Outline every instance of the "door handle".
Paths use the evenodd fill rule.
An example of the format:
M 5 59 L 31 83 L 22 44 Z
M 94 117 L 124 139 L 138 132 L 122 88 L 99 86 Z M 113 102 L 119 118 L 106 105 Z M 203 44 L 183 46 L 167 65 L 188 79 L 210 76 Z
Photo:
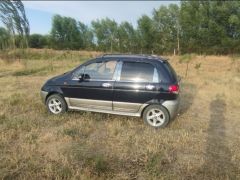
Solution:
M 148 90 L 152 90 L 156 87 L 154 85 L 148 84 L 150 85 L 146 85 L 146 89 Z
M 111 84 L 109 83 L 104 83 L 103 82 L 102 87 L 111 87 Z

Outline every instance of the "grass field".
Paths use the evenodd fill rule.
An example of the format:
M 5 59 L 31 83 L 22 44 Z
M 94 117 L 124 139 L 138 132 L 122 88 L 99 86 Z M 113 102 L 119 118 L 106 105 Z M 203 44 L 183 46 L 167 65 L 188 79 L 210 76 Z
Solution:
M 99 54 L 98 52 L 81 52 L 42 50 L 32 50 L 23 55 L 1 54 L 0 69 L 0 179 L 142 179 L 240 179 L 240 69 L 240 61 L 238 57 L 222 56 L 192 56 L 170 57 L 170 62 L 182 79 L 181 91 L 182 99 L 179 116 L 166 128 L 157 130 L 151 128 L 144 124 L 143 120 L 139 118 L 84 112 L 69 112 L 61 116 L 49 115 L 41 101 L 39 93 L 42 85 L 48 78 L 70 70 L 86 60 Z M 188 63 L 188 71 L 186 76 L 187 61 Z M 12 60 L 13 56 L 17 60 Z

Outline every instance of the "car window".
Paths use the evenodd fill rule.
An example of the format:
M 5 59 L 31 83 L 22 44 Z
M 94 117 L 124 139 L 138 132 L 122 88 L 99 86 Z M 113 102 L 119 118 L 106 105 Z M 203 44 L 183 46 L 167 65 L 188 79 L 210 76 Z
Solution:
M 166 60 L 163 64 L 166 69 L 171 77 L 176 81 L 177 81 L 177 77 L 176 73 L 170 64 L 169 64 Z
M 113 76 L 114 72 L 117 62 L 118 61 L 110 60 L 112 61 L 102 62 L 98 62 L 92 63 L 86 66 L 84 71 L 85 77 L 89 78 L 87 79 L 100 80 L 111 80 Z
M 120 77 L 120 81 L 124 81 L 139 82 L 158 82 L 158 74 L 156 68 L 154 68 L 154 66 L 148 63 L 136 62 L 124 62 L 122 66 L 121 76 Z
M 73 79 L 78 78 L 82 73 L 83 75 L 85 66 L 82 66 L 80 67 L 74 71 L 73 75 Z

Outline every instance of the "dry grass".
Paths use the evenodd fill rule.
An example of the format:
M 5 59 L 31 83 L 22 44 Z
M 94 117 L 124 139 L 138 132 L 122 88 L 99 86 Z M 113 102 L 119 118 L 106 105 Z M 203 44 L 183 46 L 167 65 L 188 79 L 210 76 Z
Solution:
M 39 90 L 44 81 L 53 76 L 69 70 L 82 62 L 89 57 L 97 56 L 97 53 L 79 52 L 74 52 L 74 58 L 55 58 L 59 55 L 67 52 L 51 52 L 52 56 L 45 59 L 41 57 L 37 60 L 29 58 L 12 61 L 0 60 L 0 165 L 0 178 L 9 179 L 122 179 L 240 179 L 240 147 L 239 143 L 240 137 L 240 125 L 239 121 L 240 113 L 240 61 L 227 56 L 195 56 L 189 63 L 188 75 L 182 79 L 182 103 L 179 116 L 165 129 L 155 130 L 145 125 L 141 119 L 130 117 L 84 112 L 69 112 L 61 116 L 49 115 L 39 97 Z M 181 62 L 182 57 L 170 57 L 170 62 L 174 67 L 179 75 L 185 76 L 186 63 Z

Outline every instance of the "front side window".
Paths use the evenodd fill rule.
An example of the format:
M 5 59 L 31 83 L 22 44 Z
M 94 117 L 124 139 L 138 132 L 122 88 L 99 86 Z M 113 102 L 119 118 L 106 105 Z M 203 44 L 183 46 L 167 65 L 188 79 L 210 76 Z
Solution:
M 80 67 L 74 71 L 73 75 L 73 79 L 77 79 L 80 75 L 84 73 L 85 66 L 82 66 Z
M 106 62 L 98 62 L 92 63 L 86 66 L 85 67 L 84 74 L 88 79 L 97 80 L 111 80 L 113 76 L 114 72 L 117 62 L 118 61 L 108 61 Z
M 152 64 L 139 62 L 124 62 L 122 66 L 121 76 L 120 77 L 120 81 L 135 82 L 158 82 L 158 74 L 156 69 Z

